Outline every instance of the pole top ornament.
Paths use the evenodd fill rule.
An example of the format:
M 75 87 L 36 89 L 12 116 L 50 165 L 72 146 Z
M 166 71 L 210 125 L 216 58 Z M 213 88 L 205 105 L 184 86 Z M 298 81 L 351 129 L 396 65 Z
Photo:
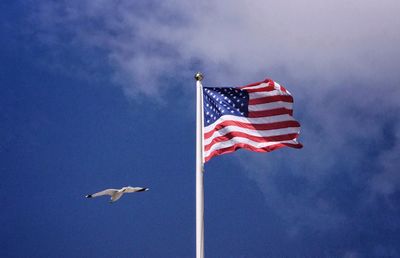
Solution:
M 196 81 L 202 81 L 203 77 L 202 73 L 198 72 L 197 72 L 194 77 Z

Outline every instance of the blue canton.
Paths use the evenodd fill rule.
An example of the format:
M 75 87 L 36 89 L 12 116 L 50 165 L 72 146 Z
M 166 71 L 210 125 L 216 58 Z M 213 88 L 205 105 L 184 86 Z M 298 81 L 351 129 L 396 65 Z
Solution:
M 223 115 L 247 116 L 248 112 L 249 94 L 245 90 L 241 90 L 236 88 L 215 88 L 203 87 L 203 94 L 204 116 L 204 125 L 205 127 L 213 123 Z

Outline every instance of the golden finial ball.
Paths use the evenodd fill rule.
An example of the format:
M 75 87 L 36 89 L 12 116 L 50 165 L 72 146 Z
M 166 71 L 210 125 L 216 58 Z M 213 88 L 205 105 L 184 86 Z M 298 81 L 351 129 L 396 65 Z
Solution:
M 199 72 L 197 72 L 194 77 L 196 80 L 197 81 L 201 81 L 203 79 L 203 75 Z

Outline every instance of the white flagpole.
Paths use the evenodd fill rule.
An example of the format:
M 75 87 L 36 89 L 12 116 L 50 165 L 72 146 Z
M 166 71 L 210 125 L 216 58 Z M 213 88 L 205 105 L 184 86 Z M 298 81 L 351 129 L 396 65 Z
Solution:
M 196 81 L 196 97 L 197 101 L 196 110 L 196 258 L 204 258 L 204 186 L 203 173 L 204 172 L 203 159 L 203 96 L 201 80 L 204 78 L 201 73 L 196 73 L 195 77 Z

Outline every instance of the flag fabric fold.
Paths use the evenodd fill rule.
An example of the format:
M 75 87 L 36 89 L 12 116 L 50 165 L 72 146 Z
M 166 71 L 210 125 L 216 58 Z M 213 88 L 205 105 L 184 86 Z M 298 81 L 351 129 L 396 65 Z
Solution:
M 267 79 L 266 80 L 241 87 L 203 87 L 203 162 L 209 161 L 212 157 L 227 153 L 233 152 L 241 148 L 257 152 L 268 152 L 283 147 L 303 148 L 301 144 L 297 141 L 300 131 L 300 124 L 293 117 L 293 98 L 288 90 L 273 80 Z

